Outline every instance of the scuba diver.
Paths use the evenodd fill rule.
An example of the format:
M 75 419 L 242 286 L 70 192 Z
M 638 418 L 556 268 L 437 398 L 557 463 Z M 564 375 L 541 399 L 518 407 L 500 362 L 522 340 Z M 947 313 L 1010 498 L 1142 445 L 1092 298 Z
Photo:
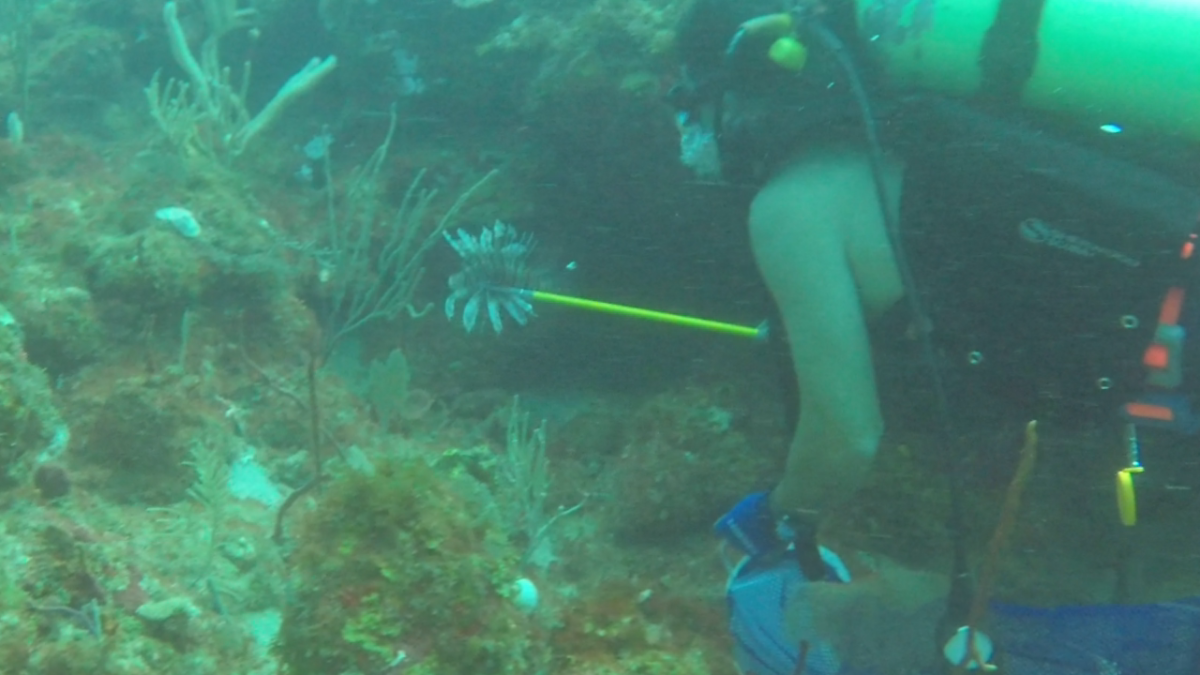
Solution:
M 964 563 L 958 559 L 952 575 L 933 575 L 883 563 L 876 571 L 873 602 L 821 588 L 856 585 L 839 556 L 816 542 L 821 520 L 853 499 L 867 478 L 886 427 L 870 324 L 902 315 L 918 339 L 931 382 L 914 395 L 950 422 L 947 388 L 954 385 L 956 423 L 996 424 L 1001 417 L 1051 415 L 1064 424 L 1106 423 L 1120 413 L 1127 425 L 1157 426 L 1188 435 L 1200 428 L 1181 385 L 1184 338 L 1180 317 L 1200 196 L 1161 174 L 1025 126 L 1026 109 L 1078 104 L 1069 85 L 1080 73 L 1045 73 L 1049 42 L 1068 24 L 1087 39 L 1086 21 L 1056 0 L 977 2 L 802 0 L 695 0 L 677 31 L 684 76 L 672 92 L 681 139 L 681 161 L 700 176 L 754 188 L 748 220 L 751 251 L 778 310 L 799 395 L 799 412 L 783 476 L 771 491 L 749 495 L 716 522 L 716 533 L 745 556 L 730 576 L 729 599 L 738 666 L 756 675 L 935 672 L 943 655 L 956 666 L 990 669 L 991 639 L 981 633 L 970 652 L 945 631 L 962 625 Z M 879 627 L 866 618 L 841 641 L 816 628 L 821 602 L 894 612 L 890 637 L 863 634 Z M 1086 93 L 1151 129 L 1171 128 L 1174 104 L 1148 89 L 1140 102 L 1123 102 L 1098 85 Z M 1187 660 L 1140 671 L 1136 655 L 1108 654 L 1121 672 L 1196 673 L 1200 651 L 1188 647 Z M 1046 667 L 1021 671 L 1014 655 L 1007 672 L 1055 675 L 1093 670 Z M 945 355 L 958 353 L 970 374 L 950 372 Z M 1198 28 L 1200 13 L 1189 9 L 1171 19 Z M 1110 136 L 1123 131 L 1116 120 L 1094 125 Z M 1078 107 L 1092 116 L 1106 109 L 1094 100 Z M 1051 118 L 1067 138 L 1081 134 Z

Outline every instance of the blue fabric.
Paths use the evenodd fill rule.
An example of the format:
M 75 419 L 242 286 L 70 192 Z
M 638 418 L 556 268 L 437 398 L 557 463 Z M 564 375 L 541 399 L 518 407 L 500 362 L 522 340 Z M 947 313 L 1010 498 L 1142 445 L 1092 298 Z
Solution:
M 990 629 L 999 649 L 1005 656 L 1009 672 L 1019 675 L 1082 675 L 1086 674 L 1139 675 L 1195 675 L 1200 672 L 1200 598 L 1190 598 L 1181 601 L 1148 605 L 1073 606 L 1047 610 L 994 603 Z
M 785 544 L 776 536 L 775 521 L 770 512 L 768 500 L 769 496 L 765 491 L 748 495 L 715 523 L 714 528 L 717 535 L 753 558 L 781 549 Z
M 1200 675 L 1200 597 L 1150 605 L 1075 607 L 1041 609 L 994 603 L 986 630 L 992 637 L 1005 675 Z M 799 648 L 788 639 L 785 629 L 785 606 L 798 586 L 809 583 L 789 559 L 769 567 L 747 560 L 732 573 L 727 590 L 735 659 L 742 673 L 757 675 L 794 675 Z M 808 675 L 873 675 L 843 670 L 837 655 L 828 645 L 813 641 L 807 656 L 804 672 Z M 793 617 L 794 627 L 802 634 L 813 634 L 809 617 Z
M 760 569 L 753 561 L 747 561 L 732 574 L 727 594 L 730 612 L 730 628 L 735 641 L 734 656 L 741 672 L 756 675 L 793 675 L 799 655 L 798 645 L 787 638 L 785 628 L 785 611 L 787 600 L 795 586 L 810 583 L 793 562 Z M 804 672 L 808 675 L 837 675 L 840 670 L 840 661 L 827 645 L 815 644 L 809 651 Z M 802 628 L 806 633 L 812 631 Z
M 731 621 L 731 630 L 735 640 L 735 660 L 743 672 L 758 675 L 792 675 L 799 656 L 798 646 L 787 638 L 784 626 L 788 598 L 798 588 L 811 582 L 804 576 L 793 558 L 789 557 L 781 562 L 769 565 L 748 557 L 731 575 L 727 591 Z M 807 653 L 805 675 L 843 675 L 837 656 L 829 646 L 813 640 Z M 850 582 L 850 573 L 836 554 L 822 547 L 819 552 L 826 565 L 826 579 L 820 583 Z M 794 627 L 803 634 L 813 634 L 812 617 L 793 617 Z

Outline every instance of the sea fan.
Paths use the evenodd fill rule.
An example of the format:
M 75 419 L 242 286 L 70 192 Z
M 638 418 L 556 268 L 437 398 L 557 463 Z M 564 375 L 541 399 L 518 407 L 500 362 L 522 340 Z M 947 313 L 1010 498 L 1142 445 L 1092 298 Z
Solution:
M 448 319 L 454 318 L 459 300 L 463 301 L 462 324 L 468 332 L 474 331 L 480 311 L 486 311 L 491 326 L 497 334 L 502 333 L 504 313 L 519 325 L 526 325 L 530 317 L 537 316 L 529 299 L 537 273 L 528 263 L 530 255 L 537 245 L 533 235 L 519 233 L 516 229 L 497 220 L 490 228 L 485 226 L 477 237 L 461 229 L 457 230 L 455 238 L 444 232 L 445 238 L 458 254 L 463 263 L 463 269 L 449 278 L 450 294 L 445 302 L 445 311 Z

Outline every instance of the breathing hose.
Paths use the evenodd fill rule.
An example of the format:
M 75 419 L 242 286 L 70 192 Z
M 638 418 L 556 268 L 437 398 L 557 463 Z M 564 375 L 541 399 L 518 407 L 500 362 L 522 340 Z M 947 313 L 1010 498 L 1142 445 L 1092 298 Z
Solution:
M 851 56 L 844 42 L 819 19 L 808 16 L 807 22 L 815 35 L 832 54 L 846 77 L 862 117 L 874 186 L 909 308 L 916 325 L 922 358 L 928 370 L 939 417 L 939 440 L 944 454 L 954 446 L 955 435 L 944 380 L 938 364 L 930 333 L 930 328 L 902 240 L 898 215 L 890 208 L 884 169 L 885 158 L 870 100 Z M 968 573 L 961 483 L 962 461 L 953 471 L 950 483 L 951 508 L 947 525 L 952 538 L 953 564 L 950 593 L 943 628 L 951 630 L 966 623 L 973 595 Z

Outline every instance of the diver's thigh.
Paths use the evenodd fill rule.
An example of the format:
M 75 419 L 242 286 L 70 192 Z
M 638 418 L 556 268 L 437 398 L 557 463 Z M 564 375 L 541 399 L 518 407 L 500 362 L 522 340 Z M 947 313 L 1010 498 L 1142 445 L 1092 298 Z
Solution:
M 864 478 L 882 428 L 866 324 L 856 281 L 848 259 L 842 234 L 855 210 L 845 207 L 850 194 L 842 181 L 825 181 L 829 174 L 818 171 L 788 173 L 765 188 L 752 205 L 750 223 L 752 246 L 760 270 L 777 303 L 786 329 L 801 396 L 801 410 L 797 435 L 790 455 L 783 490 L 791 498 L 783 500 L 821 511 L 855 490 Z

